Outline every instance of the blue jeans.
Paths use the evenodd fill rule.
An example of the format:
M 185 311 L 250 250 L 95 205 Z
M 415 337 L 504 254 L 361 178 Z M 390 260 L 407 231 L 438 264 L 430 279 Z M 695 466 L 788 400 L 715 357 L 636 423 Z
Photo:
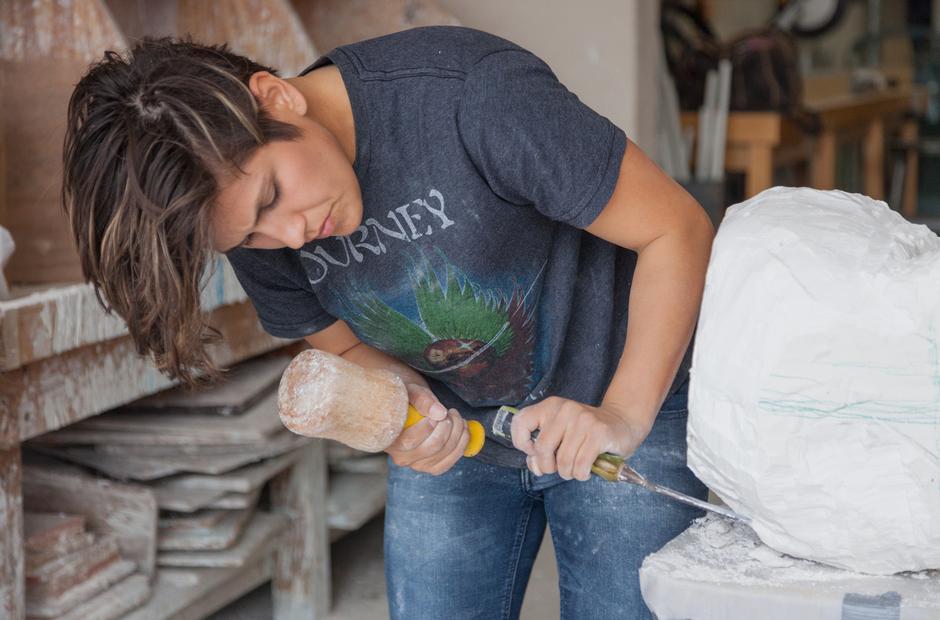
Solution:
M 637 620 L 651 617 L 640 595 L 638 570 L 644 558 L 683 531 L 702 512 L 627 483 L 610 483 L 594 475 L 588 482 L 565 481 L 556 474 L 535 477 L 530 471 L 495 466 L 464 458 L 444 475 L 436 477 L 390 464 L 385 530 L 385 567 L 390 613 L 392 620 L 492 620 L 517 618 L 533 563 L 548 523 L 557 557 L 562 620 L 619 619 Z M 632 466 L 651 480 L 704 500 L 708 490 L 686 466 L 687 391 L 683 389 L 665 401 L 649 436 L 630 461 Z

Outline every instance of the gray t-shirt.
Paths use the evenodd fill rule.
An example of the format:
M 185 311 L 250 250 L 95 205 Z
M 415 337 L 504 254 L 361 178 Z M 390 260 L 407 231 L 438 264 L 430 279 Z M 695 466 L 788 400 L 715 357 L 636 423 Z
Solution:
M 332 63 L 338 67 L 348 91 L 356 128 L 355 172 L 361 187 L 364 211 L 361 227 L 350 235 L 309 242 L 301 250 L 233 250 L 227 255 L 268 333 L 287 338 L 304 337 L 343 319 L 362 341 L 405 362 L 423 374 L 442 403 L 472 420 L 498 405 L 527 406 L 552 394 L 598 405 L 618 363 L 626 333 L 628 296 L 637 255 L 581 231 L 595 219 L 612 195 L 627 142 L 623 131 L 582 103 L 560 83 L 544 61 L 508 41 L 468 28 L 433 27 L 415 29 L 337 48 L 301 73 Z M 523 454 L 488 441 L 479 459 L 502 465 L 524 467 Z M 674 383 L 679 386 L 688 371 L 685 365 Z

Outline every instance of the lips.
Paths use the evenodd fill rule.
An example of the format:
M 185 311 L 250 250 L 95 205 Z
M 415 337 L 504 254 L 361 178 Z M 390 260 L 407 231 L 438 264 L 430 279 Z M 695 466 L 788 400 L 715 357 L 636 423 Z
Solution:
M 325 219 L 321 223 L 319 228 L 316 233 L 311 234 L 308 232 L 305 241 L 309 243 L 314 240 L 324 238 L 331 235 L 335 228 L 335 221 L 332 215 L 334 206 L 331 206 Z
M 335 222 L 331 212 L 324 221 L 321 226 L 321 228 L 317 236 L 317 239 L 321 239 L 330 236 L 333 232 L 335 228 Z

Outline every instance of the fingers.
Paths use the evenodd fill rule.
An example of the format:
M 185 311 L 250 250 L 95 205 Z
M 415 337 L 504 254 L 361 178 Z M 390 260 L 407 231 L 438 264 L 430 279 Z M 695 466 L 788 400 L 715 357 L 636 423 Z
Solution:
M 532 455 L 526 457 L 526 464 L 528 469 L 536 476 L 542 476 L 543 474 L 539 468 L 534 456 Z
M 577 407 L 577 403 L 563 399 L 555 398 L 549 398 L 536 405 L 525 410 L 527 416 L 531 414 L 531 410 L 535 410 L 536 416 L 539 420 L 539 435 L 530 453 L 540 475 L 555 473 L 558 469 L 556 454 L 567 434 L 571 415 L 569 410 L 572 406 Z
M 450 469 L 462 455 L 469 440 L 469 433 L 465 422 L 456 410 L 451 409 L 443 420 L 437 421 L 426 419 L 405 430 L 388 451 L 396 465 L 410 467 L 415 470 L 438 475 Z
M 464 449 L 469 441 L 469 432 L 465 422 L 457 416 L 456 420 L 452 422 L 452 431 L 441 449 L 435 454 L 427 458 L 414 463 L 412 468 L 434 475 L 439 475 L 447 471 L 462 457 Z
M 541 403 L 523 409 L 517 414 L 514 417 L 511 424 L 511 432 L 513 444 L 515 448 L 529 455 L 533 455 L 535 450 L 535 443 L 531 437 L 532 433 L 541 427 L 542 412 L 544 408 Z
M 412 456 L 414 450 L 424 442 L 432 434 L 436 427 L 440 422 L 429 419 L 424 419 L 410 427 L 404 429 L 399 436 L 386 450 L 392 457 L 396 465 L 403 466 L 409 466 L 417 457 Z
M 575 465 L 577 456 L 580 450 L 587 440 L 583 433 L 579 433 L 574 429 L 570 428 L 571 424 L 569 423 L 564 440 L 557 449 L 555 456 L 555 462 L 559 476 L 565 480 L 569 480 L 575 477 Z
M 572 477 L 580 481 L 585 481 L 589 479 L 591 475 L 594 462 L 602 451 L 595 447 L 593 442 L 585 441 L 580 446 L 575 457 L 572 469 Z
M 439 401 L 429 388 L 415 384 L 407 384 L 406 387 L 408 392 L 409 402 L 424 416 L 433 420 L 444 420 L 447 416 L 447 410 Z
M 600 451 L 600 440 L 608 434 L 605 425 L 597 421 L 594 409 L 568 399 L 552 397 L 524 409 L 514 418 L 512 426 L 513 445 L 527 454 L 527 466 L 536 477 L 557 472 L 563 479 L 587 480 L 590 476 L 593 463 Z M 535 441 L 531 440 L 531 433 L 538 428 L 540 433 Z

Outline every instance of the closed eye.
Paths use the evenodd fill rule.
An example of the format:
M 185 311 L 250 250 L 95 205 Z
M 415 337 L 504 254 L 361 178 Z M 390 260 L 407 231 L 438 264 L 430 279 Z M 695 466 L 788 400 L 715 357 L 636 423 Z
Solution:
M 273 197 L 271 202 L 259 208 L 254 225 L 256 225 L 264 214 L 274 209 L 278 204 L 280 197 L 280 188 L 276 178 L 273 181 Z M 245 238 L 237 247 L 249 247 L 256 234 L 254 233 L 249 233 Z

